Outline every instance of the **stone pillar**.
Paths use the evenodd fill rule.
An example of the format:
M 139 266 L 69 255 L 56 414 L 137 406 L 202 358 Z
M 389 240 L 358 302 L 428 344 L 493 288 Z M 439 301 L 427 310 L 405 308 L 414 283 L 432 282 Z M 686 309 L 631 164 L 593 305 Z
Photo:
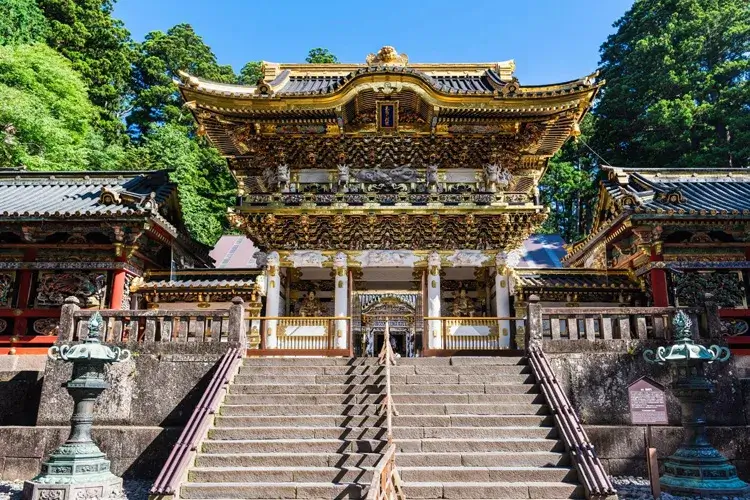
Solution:
M 334 317 L 345 317 L 349 316 L 348 306 L 349 304 L 349 279 L 347 265 L 347 257 L 345 253 L 340 252 L 335 255 L 333 264 L 335 284 L 334 301 Z M 335 320 L 335 336 L 333 346 L 338 349 L 344 349 L 348 348 L 348 334 L 349 324 L 347 320 Z
M 531 347 L 541 347 L 543 338 L 543 322 L 540 299 L 538 295 L 532 295 L 528 298 L 527 315 L 527 325 L 525 347 L 527 350 Z
M 266 317 L 278 317 L 280 313 L 279 307 L 280 303 L 280 271 L 279 267 L 280 263 L 280 258 L 278 252 L 270 252 L 267 258 L 266 271 L 267 284 L 266 285 Z M 278 319 L 266 320 L 266 348 L 272 349 L 277 347 L 277 331 Z
M 441 296 L 440 273 L 441 265 L 440 256 L 437 252 L 433 251 L 428 257 L 427 295 L 428 305 L 427 311 L 428 317 L 441 317 Z M 429 334 L 429 349 L 442 349 L 443 345 L 441 320 L 430 320 L 428 328 Z
M 229 311 L 229 334 L 228 338 L 230 342 L 235 342 L 239 343 L 241 349 L 247 349 L 247 334 L 245 326 L 245 313 L 244 302 L 241 297 L 237 296 L 232 299 Z

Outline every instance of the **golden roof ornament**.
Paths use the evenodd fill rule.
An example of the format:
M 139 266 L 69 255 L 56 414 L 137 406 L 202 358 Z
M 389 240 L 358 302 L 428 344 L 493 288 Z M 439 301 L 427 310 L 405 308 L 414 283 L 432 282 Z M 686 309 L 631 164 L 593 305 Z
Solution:
M 384 65 L 401 66 L 406 66 L 408 63 L 408 56 L 405 54 L 399 54 L 393 46 L 384 46 L 375 54 L 369 54 L 366 59 L 366 63 L 370 66 Z

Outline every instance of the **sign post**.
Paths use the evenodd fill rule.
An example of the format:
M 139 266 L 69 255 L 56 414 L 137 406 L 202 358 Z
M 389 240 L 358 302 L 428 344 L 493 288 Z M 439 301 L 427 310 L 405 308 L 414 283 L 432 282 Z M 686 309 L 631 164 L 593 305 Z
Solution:
M 668 425 L 668 420 L 664 387 L 647 377 L 643 377 L 628 385 L 629 405 L 632 425 L 646 425 L 647 429 L 646 436 L 646 459 L 653 497 L 658 499 L 660 495 L 659 470 L 656 449 L 651 447 L 651 425 Z

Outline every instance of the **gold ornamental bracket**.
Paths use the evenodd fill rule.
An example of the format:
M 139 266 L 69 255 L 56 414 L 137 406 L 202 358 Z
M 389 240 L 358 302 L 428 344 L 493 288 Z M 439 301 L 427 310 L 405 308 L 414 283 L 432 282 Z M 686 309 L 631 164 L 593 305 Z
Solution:
M 367 65 L 372 66 L 382 65 L 405 66 L 408 64 L 408 56 L 405 54 L 399 54 L 393 46 L 384 46 L 375 54 L 369 54 L 366 59 Z

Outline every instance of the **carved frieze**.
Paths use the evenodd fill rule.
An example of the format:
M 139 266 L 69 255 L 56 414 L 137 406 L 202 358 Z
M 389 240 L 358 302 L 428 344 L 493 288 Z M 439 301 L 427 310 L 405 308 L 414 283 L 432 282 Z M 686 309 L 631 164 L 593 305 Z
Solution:
M 103 302 L 107 288 L 107 277 L 106 273 L 81 271 L 49 272 L 39 272 L 36 294 L 35 305 L 39 307 L 50 307 L 61 306 L 66 298 L 70 296 L 76 296 L 84 307 L 104 306 Z

